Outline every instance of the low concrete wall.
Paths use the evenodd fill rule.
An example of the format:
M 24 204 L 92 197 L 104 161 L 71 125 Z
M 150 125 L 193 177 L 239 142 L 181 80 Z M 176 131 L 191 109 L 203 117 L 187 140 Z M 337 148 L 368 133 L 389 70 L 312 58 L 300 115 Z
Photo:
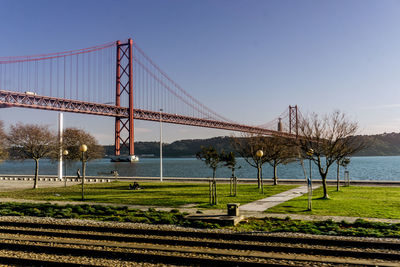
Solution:
M 111 182 L 116 180 L 129 182 L 134 181 L 151 181 L 156 182 L 160 180 L 160 177 L 129 177 L 117 176 L 119 177 L 111 176 L 86 176 L 85 182 L 92 183 L 98 183 Z M 400 186 L 400 181 L 392 181 L 370 180 L 350 180 L 350 185 L 377 186 Z M 168 182 L 206 182 L 210 181 L 210 178 L 194 178 L 172 177 L 163 177 L 163 181 Z M 31 181 L 34 179 L 34 175 L 14 175 L 0 174 L 0 180 L 13 181 Z M 305 179 L 279 179 L 278 184 L 291 184 L 302 185 L 306 184 Z M 39 181 L 54 182 L 59 182 L 65 180 L 59 180 L 56 175 L 39 175 Z M 238 183 L 257 183 L 257 179 L 251 178 L 237 178 Z M 67 182 L 80 182 L 76 176 L 67 176 Z M 230 178 L 216 178 L 217 182 L 226 183 L 230 183 Z M 272 184 L 272 178 L 264 179 L 264 185 Z M 336 180 L 332 179 L 327 181 L 328 185 L 336 185 Z M 313 182 L 315 184 L 321 184 L 321 179 L 316 178 Z M 345 181 L 341 179 L 340 183 L 343 187 Z
M 34 175 L 1 175 L 0 173 L 0 181 L 33 181 L 34 179 Z M 98 177 L 86 176 L 85 178 L 85 182 L 94 183 L 101 182 L 111 182 L 112 180 L 108 178 L 104 177 Z M 63 180 L 58 179 L 58 177 L 54 175 L 39 175 L 38 180 L 39 181 L 52 182 L 56 182 L 65 181 L 62 179 Z M 76 177 L 67 177 L 67 182 L 76 182 L 81 181 L 81 179 L 77 179 Z

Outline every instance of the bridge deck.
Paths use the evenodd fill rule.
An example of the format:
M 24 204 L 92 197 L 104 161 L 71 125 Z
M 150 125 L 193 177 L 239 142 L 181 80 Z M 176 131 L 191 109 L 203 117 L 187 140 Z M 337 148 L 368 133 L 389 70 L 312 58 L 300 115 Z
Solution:
M 105 116 L 128 118 L 129 116 L 129 109 L 125 107 L 90 102 L 86 102 L 75 100 L 43 96 L 10 91 L 0 90 L 0 107 L 13 107 L 32 108 L 46 110 L 87 114 Z M 207 119 L 184 116 L 176 114 L 162 113 L 161 122 L 201 127 L 211 128 L 267 135 L 280 136 L 295 138 L 296 135 L 284 132 L 276 131 L 262 128 L 229 122 L 211 120 Z M 160 112 L 138 109 L 134 109 L 134 119 L 152 121 L 160 121 Z

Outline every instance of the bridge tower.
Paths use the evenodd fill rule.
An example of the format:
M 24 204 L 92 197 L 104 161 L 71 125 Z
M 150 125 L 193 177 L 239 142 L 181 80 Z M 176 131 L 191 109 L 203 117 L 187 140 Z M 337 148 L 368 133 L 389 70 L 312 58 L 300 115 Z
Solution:
M 279 118 L 278 119 L 277 131 L 282 132 L 283 129 L 282 124 L 282 120 L 283 119 Z
M 289 106 L 289 131 L 290 135 L 292 133 L 296 134 L 297 137 L 298 135 L 298 126 L 299 128 L 298 119 L 298 109 L 297 105 L 293 106 Z
M 133 49 L 133 39 L 128 39 L 127 43 L 116 42 L 117 51 L 116 56 L 116 91 L 115 106 L 121 106 L 121 100 L 124 103 L 128 102 L 129 112 L 129 118 L 115 117 L 115 155 L 119 156 L 123 147 L 127 147 L 129 150 L 129 156 L 134 157 L 134 123 L 133 100 L 133 55 L 132 57 Z

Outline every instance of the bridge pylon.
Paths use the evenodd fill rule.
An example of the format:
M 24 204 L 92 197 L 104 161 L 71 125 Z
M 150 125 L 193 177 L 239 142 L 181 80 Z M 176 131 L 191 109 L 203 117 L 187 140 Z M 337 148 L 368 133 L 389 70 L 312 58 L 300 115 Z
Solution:
M 116 42 L 117 51 L 116 56 L 116 91 L 115 106 L 119 107 L 124 103 L 128 102 L 129 114 L 128 118 L 120 117 L 115 117 L 115 155 L 119 156 L 123 147 L 127 147 L 129 150 L 129 156 L 134 156 L 134 120 L 133 87 L 133 39 L 128 39 L 127 43 Z
M 289 104 L 289 133 L 292 134 L 292 133 L 296 135 L 296 139 L 297 138 L 299 130 L 298 109 L 297 105 L 293 106 L 290 106 Z

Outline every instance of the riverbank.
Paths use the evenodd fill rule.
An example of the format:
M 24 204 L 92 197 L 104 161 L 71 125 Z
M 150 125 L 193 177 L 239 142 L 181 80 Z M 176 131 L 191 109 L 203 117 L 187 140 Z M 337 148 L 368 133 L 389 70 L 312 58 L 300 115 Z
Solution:
M 16 175 L 0 174 L 0 191 L 8 191 L 16 189 L 28 188 L 33 185 L 34 175 Z M 133 182 L 135 181 L 140 182 L 156 182 L 160 181 L 160 177 L 143 177 L 135 176 L 137 177 L 117 176 L 102 176 L 86 176 L 86 183 L 98 183 L 118 181 Z M 400 187 L 400 181 L 386 180 L 350 180 L 350 186 L 387 186 Z M 60 181 L 56 175 L 40 175 L 38 186 L 41 187 L 59 187 L 64 186 L 64 180 Z M 208 183 L 211 178 L 195 178 L 173 177 L 163 177 L 163 181 L 167 182 L 198 183 Z M 302 185 L 306 184 L 305 179 L 278 179 L 278 184 L 287 185 Z M 238 183 L 243 184 L 257 184 L 257 179 L 253 178 L 237 178 Z M 67 176 L 67 185 L 74 185 L 80 183 L 75 176 Z M 216 178 L 218 183 L 230 183 L 230 178 Z M 327 182 L 328 186 L 332 186 L 337 184 L 337 179 L 328 179 Z M 265 185 L 271 185 L 273 182 L 271 178 L 263 179 Z M 313 185 L 322 185 L 321 179 L 313 179 Z M 342 178 L 340 181 L 340 186 L 346 186 L 345 182 Z

